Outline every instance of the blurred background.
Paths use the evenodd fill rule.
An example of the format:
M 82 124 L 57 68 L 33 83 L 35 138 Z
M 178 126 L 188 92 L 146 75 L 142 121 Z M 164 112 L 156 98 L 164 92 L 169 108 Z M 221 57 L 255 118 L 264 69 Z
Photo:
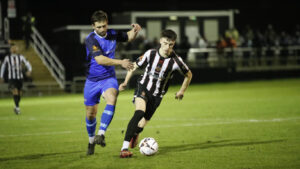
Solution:
M 192 83 L 204 83 L 220 81 L 234 81 L 299 77 L 300 73 L 300 22 L 297 18 L 300 14 L 300 6 L 289 0 L 274 2 L 270 0 L 235 1 L 205 0 L 195 2 L 194 0 L 139 1 L 135 0 L 119 1 L 97 1 L 87 0 L 79 3 L 75 1 L 49 0 L 42 1 L 30 0 L 1 0 L 0 7 L 0 64 L 8 50 L 8 43 L 13 42 L 19 44 L 22 54 L 31 62 L 33 69 L 33 75 L 24 86 L 25 95 L 50 95 L 60 93 L 81 93 L 85 79 L 85 55 L 84 38 L 92 31 L 90 17 L 95 10 L 105 10 L 109 16 L 109 27 L 118 30 L 129 31 L 131 23 L 139 23 L 143 29 L 135 41 L 131 43 L 120 43 L 117 47 L 116 58 L 129 58 L 133 61 L 148 49 L 157 47 L 160 33 L 163 29 L 173 29 L 178 35 L 175 49 L 192 70 L 194 75 Z M 116 67 L 118 79 L 123 81 L 126 72 L 123 68 Z M 0 90 L 3 97 L 9 94 L 7 87 L 2 85 Z M 181 84 L 183 77 L 177 74 L 178 78 L 174 78 L 174 84 Z M 136 83 L 132 79 L 131 88 Z

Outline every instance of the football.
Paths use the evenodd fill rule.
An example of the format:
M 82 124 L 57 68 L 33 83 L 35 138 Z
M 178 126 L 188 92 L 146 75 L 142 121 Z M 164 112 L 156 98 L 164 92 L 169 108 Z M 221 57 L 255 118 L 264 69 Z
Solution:
M 148 137 L 143 139 L 142 139 L 139 144 L 139 149 L 141 154 L 148 156 L 154 155 L 158 150 L 158 144 L 154 138 Z

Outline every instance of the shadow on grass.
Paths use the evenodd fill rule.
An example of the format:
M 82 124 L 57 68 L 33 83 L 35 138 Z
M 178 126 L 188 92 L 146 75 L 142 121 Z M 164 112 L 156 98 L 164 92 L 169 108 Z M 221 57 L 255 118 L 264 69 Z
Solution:
M 59 155 L 71 154 L 82 153 L 82 151 L 75 151 L 73 152 L 56 153 L 51 153 L 45 154 L 47 153 L 39 154 L 31 154 L 22 156 L 6 157 L 0 158 L 0 162 L 10 161 L 13 160 L 31 160 L 40 159 L 46 157 L 54 156 Z
M 209 141 L 201 143 L 191 144 L 185 144 L 174 146 L 167 146 L 159 147 L 159 153 L 160 155 L 163 154 L 170 152 L 182 151 L 186 151 L 200 149 L 216 148 L 223 147 L 242 146 L 247 146 L 261 144 L 266 144 L 280 142 L 287 141 L 285 140 L 277 140 L 259 141 L 247 141 L 229 140 L 222 140 L 218 141 Z

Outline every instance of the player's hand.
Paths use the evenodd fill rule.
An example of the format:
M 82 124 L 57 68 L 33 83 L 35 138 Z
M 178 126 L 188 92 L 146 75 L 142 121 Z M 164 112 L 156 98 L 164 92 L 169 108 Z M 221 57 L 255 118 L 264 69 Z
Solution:
M 135 33 L 139 32 L 141 30 L 141 26 L 138 24 L 133 24 L 130 26 L 132 26 Z
M 27 77 L 31 77 L 31 72 L 29 71 L 27 71 L 26 74 Z
M 125 84 L 124 82 L 120 84 L 119 87 L 119 91 L 124 91 L 126 88 L 127 84 Z
M 175 95 L 175 99 L 180 100 L 182 100 L 184 96 L 184 93 L 180 91 L 178 92 L 176 92 Z
M 134 68 L 134 64 L 132 62 L 131 63 L 129 59 L 123 59 L 122 62 L 121 66 L 129 71 L 130 70 L 132 70 Z

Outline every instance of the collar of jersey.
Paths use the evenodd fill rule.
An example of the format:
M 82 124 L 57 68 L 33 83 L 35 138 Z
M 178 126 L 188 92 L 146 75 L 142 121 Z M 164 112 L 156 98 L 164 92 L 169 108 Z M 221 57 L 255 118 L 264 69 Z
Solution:
M 94 32 L 98 37 L 102 38 L 106 38 L 107 34 L 106 32 L 106 35 L 103 37 L 96 33 L 95 29 Z

